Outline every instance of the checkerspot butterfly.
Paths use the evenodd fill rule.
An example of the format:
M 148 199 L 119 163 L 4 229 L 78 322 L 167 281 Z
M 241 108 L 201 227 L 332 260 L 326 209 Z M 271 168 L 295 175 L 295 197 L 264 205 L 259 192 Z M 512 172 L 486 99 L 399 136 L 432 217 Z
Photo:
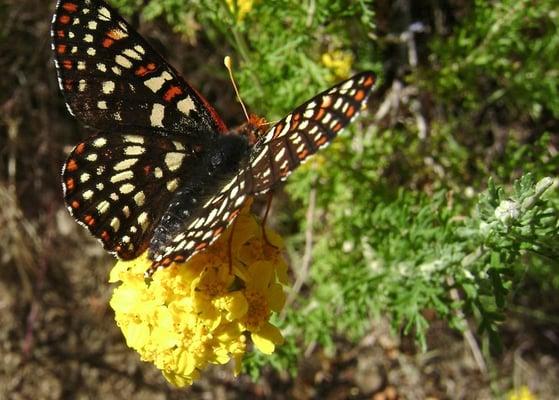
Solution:
M 373 72 L 362 72 L 307 101 L 270 128 L 255 116 L 239 128 L 229 130 L 209 103 L 191 86 L 112 8 L 101 0 L 59 0 L 52 22 L 53 49 L 59 84 L 70 113 L 98 132 L 76 146 L 69 155 L 62 172 L 64 199 L 72 216 L 102 242 L 105 249 L 124 259 L 133 259 L 146 250 L 153 263 L 150 272 L 171 263 L 184 261 L 213 242 L 237 216 L 247 196 L 265 193 L 281 181 L 310 156 L 329 143 L 359 112 L 371 91 L 375 78 Z

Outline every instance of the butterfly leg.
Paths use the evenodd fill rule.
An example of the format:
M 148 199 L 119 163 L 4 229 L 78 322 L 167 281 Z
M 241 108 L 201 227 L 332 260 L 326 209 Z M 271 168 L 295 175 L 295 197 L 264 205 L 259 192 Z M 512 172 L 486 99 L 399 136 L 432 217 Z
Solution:
M 267 236 L 265 226 L 266 228 L 266 224 L 270 209 L 271 209 L 271 205 L 273 198 L 273 191 L 269 191 L 268 194 L 265 212 L 263 217 L 261 229 L 262 229 L 262 234 L 263 238 L 267 245 L 268 245 L 274 248 L 278 248 L 276 246 L 271 243 Z
M 228 256 L 229 262 L 228 260 L 229 266 L 229 274 L 233 274 L 232 249 L 232 242 L 233 236 L 235 229 L 237 220 L 236 217 L 232 223 L 231 230 L 231 232 L 228 239 Z

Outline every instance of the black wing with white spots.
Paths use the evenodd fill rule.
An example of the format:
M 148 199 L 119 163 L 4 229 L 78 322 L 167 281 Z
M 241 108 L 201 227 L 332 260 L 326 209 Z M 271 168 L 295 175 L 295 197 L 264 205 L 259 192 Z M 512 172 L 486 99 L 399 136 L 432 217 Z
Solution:
M 367 100 L 375 81 L 375 75 L 371 72 L 363 72 L 321 93 L 297 108 L 277 123 L 255 144 L 250 163 L 254 184 L 253 190 L 255 194 L 265 193 L 280 181 L 285 180 L 289 174 L 310 156 L 329 144 L 345 126 L 349 124 L 358 114 Z
M 364 72 L 320 94 L 299 107 L 271 128 L 250 148 L 250 138 L 230 132 L 211 106 L 190 86 L 103 0 L 60 0 L 57 5 L 52 25 L 53 48 L 60 87 L 70 112 L 86 124 L 101 131 L 76 146 L 67 159 L 62 174 L 65 203 L 73 217 L 103 243 L 104 248 L 124 259 L 133 259 L 147 249 L 152 263 L 150 273 L 173 262 L 185 261 L 214 242 L 238 214 L 247 196 L 266 192 L 319 149 L 329 143 L 359 112 L 371 91 L 375 78 L 371 72 Z M 248 122 L 251 131 L 261 132 L 259 125 Z
M 217 195 L 208 200 L 189 223 L 180 226 L 176 235 L 170 235 L 168 240 L 153 253 L 154 262 L 150 271 L 153 272 L 157 267 L 169 265 L 172 261 L 183 261 L 212 243 L 231 222 L 238 213 L 246 197 L 268 191 L 319 149 L 327 145 L 359 112 L 365 103 L 375 81 L 375 76 L 370 72 L 363 72 L 316 96 L 296 109 L 270 129 L 253 147 L 246 163 L 234 177 L 223 186 Z
M 169 240 L 155 247 L 150 247 L 150 257 L 154 261 L 148 273 L 152 273 L 159 267 L 166 267 L 172 262 L 183 262 L 196 253 L 211 245 L 234 220 L 239 213 L 247 197 L 252 192 L 251 179 L 248 168 L 240 168 L 240 171 L 227 181 L 216 194 L 207 199 L 190 219 L 182 221 L 173 234 L 169 235 Z M 168 229 L 163 224 L 161 228 Z
M 65 201 L 72 216 L 101 241 L 105 249 L 116 254 L 123 259 L 134 259 L 147 248 L 152 237 L 154 230 L 168 205 L 180 186 L 184 185 L 185 180 L 195 178 L 188 173 L 198 175 L 197 167 L 200 162 L 200 155 L 181 141 L 150 133 L 117 135 L 110 133 L 100 133 L 89 138 L 75 147 L 66 161 L 62 174 Z
M 64 93 L 67 106 L 71 113 L 84 123 L 94 128 L 107 131 L 144 129 L 161 130 L 183 135 L 214 134 L 227 131 L 225 125 L 207 101 L 182 79 L 174 69 L 112 8 L 101 0 L 59 0 L 52 23 L 53 48 L 60 89 Z

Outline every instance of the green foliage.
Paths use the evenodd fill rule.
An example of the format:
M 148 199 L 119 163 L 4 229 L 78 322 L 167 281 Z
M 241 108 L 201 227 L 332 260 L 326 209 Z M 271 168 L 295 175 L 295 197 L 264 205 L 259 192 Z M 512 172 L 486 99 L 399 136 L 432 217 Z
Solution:
M 531 117 L 538 118 L 544 110 L 549 110 L 555 117 L 559 117 L 559 70 L 556 62 L 559 57 L 559 25 L 558 21 L 559 5 L 555 0 L 538 1 L 536 6 L 531 0 L 509 0 L 493 1 L 477 0 L 472 14 L 454 33 L 449 39 L 435 40 L 433 44 L 433 58 L 435 68 L 430 80 L 434 92 L 450 101 L 449 105 L 458 106 L 465 111 L 478 110 L 497 104 L 508 112 L 510 118 L 516 118 L 518 113 L 527 111 Z
M 236 74 L 244 101 L 256 112 L 265 113 L 268 119 L 281 117 L 295 105 L 307 99 L 328 85 L 329 71 L 320 61 L 322 54 L 334 49 L 340 49 L 353 52 L 360 61 L 353 67 L 357 70 L 370 69 L 379 64 L 372 61 L 373 42 L 366 38 L 373 28 L 373 14 L 370 8 L 370 0 L 351 1 L 347 0 L 315 0 L 311 9 L 306 2 L 295 2 L 291 0 L 254 2 L 251 11 L 242 18 L 229 7 L 227 1 L 203 0 L 162 0 L 150 2 L 143 12 L 148 19 L 163 16 L 174 29 L 190 37 L 195 33 L 193 24 L 189 23 L 195 14 L 203 33 L 214 41 L 226 41 L 234 50 L 232 56 L 239 63 Z M 131 10 L 136 1 L 122 0 L 113 2 L 126 10 Z M 356 36 L 361 37 L 365 40 L 357 45 L 350 39 Z
M 294 293 L 280 324 L 287 340 L 272 357 L 255 354 L 245 361 L 245 369 L 255 378 L 264 364 L 293 373 L 302 348 L 317 343 L 333 353 L 337 334 L 355 340 L 364 334 L 380 314 L 389 318 L 395 331 L 414 335 L 419 346 L 425 348 L 432 313 L 460 331 L 472 320 L 477 323 L 479 334 L 488 336 L 495 350 L 499 347 L 499 329 L 513 296 L 528 274 L 543 287 L 559 288 L 558 250 L 559 196 L 550 179 L 559 169 L 554 117 L 559 117 L 559 60 L 558 1 L 501 0 L 488 2 L 480 0 L 445 36 L 432 36 L 424 43 L 429 55 L 403 81 L 419 99 L 428 99 L 428 135 L 422 136 L 410 105 L 403 102 L 392 121 L 364 119 L 289 178 L 287 189 L 294 214 L 279 216 L 288 225 L 301 227 L 287 239 L 296 277 L 300 274 L 306 231 L 312 230 L 312 267 L 300 293 Z M 383 39 L 374 33 L 377 23 L 371 0 L 256 1 L 245 15 L 241 10 L 246 1 L 186 0 L 153 0 L 141 11 L 147 19 L 162 17 L 188 40 L 203 39 L 239 63 L 236 73 L 243 98 L 253 110 L 273 120 L 340 78 L 323 62 L 323 55 L 341 50 L 353 56 L 353 70 L 374 69 L 382 76 L 381 65 L 404 63 L 388 53 L 379 57 Z M 139 9 L 138 0 L 114 0 L 115 4 L 130 13 Z M 310 207 L 314 219 L 305 219 Z

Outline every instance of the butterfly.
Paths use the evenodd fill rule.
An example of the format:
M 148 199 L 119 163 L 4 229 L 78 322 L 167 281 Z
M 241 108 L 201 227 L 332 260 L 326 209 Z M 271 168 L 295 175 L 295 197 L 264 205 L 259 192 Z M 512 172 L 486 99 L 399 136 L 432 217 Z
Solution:
M 166 62 L 112 7 L 100 0 L 59 0 L 52 22 L 52 46 L 59 85 L 70 113 L 97 132 L 74 147 L 63 166 L 62 179 L 65 203 L 72 216 L 100 241 L 105 249 L 125 260 L 136 258 L 146 250 L 152 263 L 149 273 L 175 262 L 183 262 L 215 241 L 238 214 L 247 197 L 268 192 L 319 149 L 329 144 L 343 128 L 353 120 L 365 104 L 375 81 L 374 72 L 362 72 L 311 98 L 271 127 L 254 116 L 236 129 L 228 129 L 213 107 Z

